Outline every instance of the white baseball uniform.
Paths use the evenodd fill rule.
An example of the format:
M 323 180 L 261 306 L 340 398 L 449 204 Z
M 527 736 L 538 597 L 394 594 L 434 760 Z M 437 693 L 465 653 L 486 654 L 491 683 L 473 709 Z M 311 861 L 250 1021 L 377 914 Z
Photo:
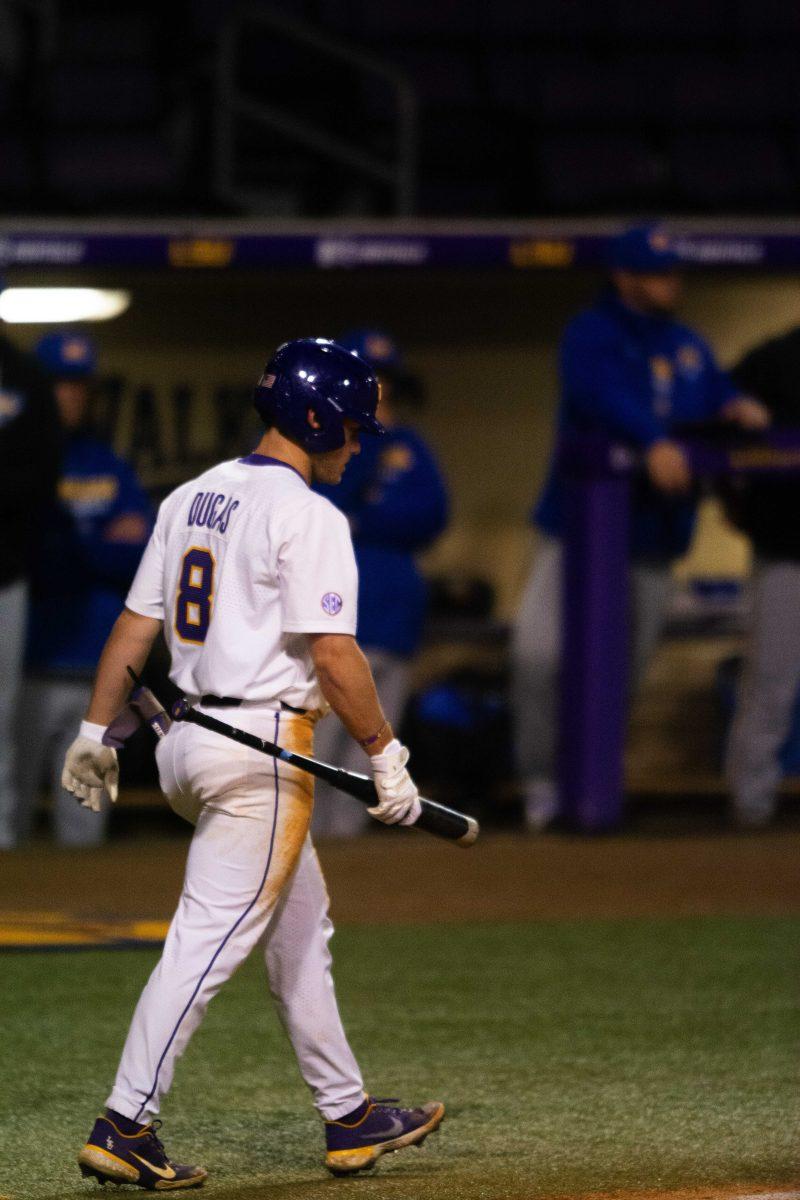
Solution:
M 135 1121 L 151 1121 L 171 1081 L 174 1067 L 213 996 L 259 942 L 265 957 L 270 989 L 319 1113 L 328 1121 L 345 1115 L 363 1102 L 363 1081 L 342 1027 L 330 972 L 328 897 L 308 829 L 313 802 L 312 777 L 191 724 L 176 724 L 157 746 L 160 783 L 174 809 L 196 826 L 189 852 L 183 890 L 161 957 L 137 1005 L 108 1106 Z M 172 659 L 171 678 L 193 702 L 206 695 L 242 699 L 235 711 L 238 726 L 304 754 L 312 752 L 313 724 L 323 703 L 305 635 L 323 632 L 356 633 L 357 573 L 346 519 L 287 465 L 256 454 L 217 466 L 173 492 L 161 506 L 156 526 L 126 603 L 135 612 L 162 620 Z M 287 711 L 282 702 L 307 713 Z

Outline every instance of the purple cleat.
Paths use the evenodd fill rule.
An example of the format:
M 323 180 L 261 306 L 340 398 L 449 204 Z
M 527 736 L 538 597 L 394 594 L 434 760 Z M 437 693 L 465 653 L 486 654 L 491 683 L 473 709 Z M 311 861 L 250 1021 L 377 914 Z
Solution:
M 201 1186 L 208 1173 L 201 1167 L 177 1164 L 171 1161 L 156 1133 L 161 1121 L 138 1127 L 122 1118 L 118 1122 L 107 1115 L 98 1117 L 87 1142 L 77 1160 L 84 1177 L 95 1177 L 100 1183 L 131 1184 L 145 1189 L 162 1191 Z
M 334 1175 L 344 1175 L 371 1169 L 383 1154 L 414 1145 L 420 1146 L 428 1135 L 438 1129 L 445 1115 L 444 1103 L 431 1101 L 417 1108 L 394 1107 L 397 1101 L 368 1097 L 357 1109 L 340 1119 L 325 1122 L 327 1150 L 325 1164 Z

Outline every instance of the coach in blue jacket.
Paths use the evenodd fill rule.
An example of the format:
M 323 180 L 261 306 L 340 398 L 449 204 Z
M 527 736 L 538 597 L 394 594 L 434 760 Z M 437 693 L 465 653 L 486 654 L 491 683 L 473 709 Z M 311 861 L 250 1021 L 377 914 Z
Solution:
M 447 525 L 448 503 L 443 477 L 431 451 L 415 429 L 398 421 L 397 403 L 419 394 L 418 381 L 409 374 L 395 340 L 381 330 L 367 329 L 345 334 L 338 342 L 372 366 L 380 381 L 379 418 L 388 431 L 383 438 L 362 438 L 360 454 L 352 459 L 339 486 L 319 489 L 349 518 L 359 573 L 358 636 L 371 665 L 387 718 L 395 728 L 399 727 L 408 693 L 410 661 L 420 645 L 427 603 L 427 589 L 414 556 L 429 547 Z M 366 823 L 363 810 L 318 782 L 312 830 L 319 835 L 348 836 L 360 831 Z M 318 758 L 359 771 L 364 767 L 364 755 L 332 714 L 321 722 L 315 734 L 315 752 Z
M 610 282 L 593 306 L 579 313 L 567 326 L 560 347 L 559 434 L 594 432 L 628 443 L 643 451 L 646 470 L 635 490 L 631 532 L 631 640 L 632 684 L 641 677 L 660 635 L 669 597 L 670 563 L 687 550 L 694 526 L 696 504 L 689 466 L 672 433 L 677 426 L 721 418 L 752 429 L 768 424 L 767 410 L 755 400 L 740 395 L 728 375 L 719 368 L 705 340 L 674 317 L 681 291 L 678 258 L 667 234 L 657 228 L 631 229 L 615 239 L 610 248 Z M 542 535 L 538 554 L 521 602 L 513 636 L 512 683 L 518 773 L 524 790 L 526 824 L 532 830 L 542 829 L 557 815 L 558 803 L 554 784 L 555 716 L 560 647 L 561 593 L 562 482 L 555 459 L 533 517 Z
M 96 367 L 94 343 L 82 333 L 58 332 L 45 335 L 35 350 L 40 365 L 51 380 L 65 440 L 58 499 L 49 517 L 34 565 L 31 583 L 26 671 L 20 714 L 22 752 L 19 756 L 19 810 L 16 835 L 23 840 L 30 832 L 42 777 L 49 768 L 56 839 L 69 846 L 96 844 L 104 838 L 107 815 L 81 808 L 59 784 L 64 745 L 68 743 L 88 701 L 92 679 L 103 645 L 116 619 L 150 533 L 152 522 L 151 505 L 132 468 L 93 433 L 89 420 L 90 391 Z

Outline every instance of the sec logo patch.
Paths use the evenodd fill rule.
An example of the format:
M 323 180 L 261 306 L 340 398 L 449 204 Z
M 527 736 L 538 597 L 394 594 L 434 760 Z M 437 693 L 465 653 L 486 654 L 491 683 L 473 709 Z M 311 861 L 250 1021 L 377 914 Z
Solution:
M 342 596 L 334 592 L 328 592 L 322 598 L 321 605 L 325 613 L 331 616 L 337 615 L 341 610 L 343 606 Z

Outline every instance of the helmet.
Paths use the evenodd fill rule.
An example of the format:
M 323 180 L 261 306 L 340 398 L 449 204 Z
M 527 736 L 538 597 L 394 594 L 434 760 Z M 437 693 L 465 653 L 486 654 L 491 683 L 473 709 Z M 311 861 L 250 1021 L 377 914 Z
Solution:
M 97 364 L 96 348 L 92 339 L 83 333 L 64 331 L 55 331 L 47 334 L 40 339 L 35 348 L 35 353 L 40 365 L 47 374 L 57 379 L 87 379 L 95 373 Z
M 279 431 L 310 453 L 318 453 L 338 449 L 345 444 L 344 418 L 355 420 L 366 432 L 384 434 L 384 428 L 375 417 L 378 398 L 378 383 L 370 368 L 356 355 L 330 340 L 321 338 L 305 338 L 288 342 L 279 347 L 269 361 L 255 388 L 254 401 L 257 411 L 266 424 L 276 426 Z M 308 422 L 309 409 L 313 410 L 320 427 L 315 429 Z

